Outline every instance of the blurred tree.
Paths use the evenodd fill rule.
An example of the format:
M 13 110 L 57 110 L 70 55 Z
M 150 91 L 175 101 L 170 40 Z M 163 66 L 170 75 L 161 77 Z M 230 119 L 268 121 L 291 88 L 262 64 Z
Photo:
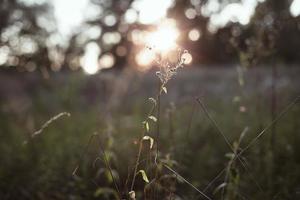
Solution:
M 240 0 L 224 1 L 204 0 L 206 1 L 192 0 L 188 1 L 180 0 L 175 0 L 175 6 L 170 9 L 169 16 L 176 19 L 179 24 L 180 30 L 184 30 L 184 37 L 182 38 L 181 45 L 195 53 L 196 62 L 204 63 L 207 62 L 215 62 L 219 63 L 234 62 L 238 57 L 245 65 L 256 64 L 258 61 L 265 62 L 275 56 L 284 62 L 299 62 L 300 55 L 299 51 L 300 41 L 298 38 L 300 31 L 300 17 L 293 17 L 289 11 L 290 5 L 292 1 L 288 0 L 267 0 L 258 3 L 253 16 L 248 24 L 243 24 L 233 21 L 228 21 L 224 27 L 212 27 L 210 23 L 211 18 L 215 14 L 221 13 L 228 5 L 232 4 L 243 3 Z M 201 30 L 201 36 L 199 40 L 195 41 L 191 41 L 188 34 L 194 28 Z M 216 4 L 210 13 L 207 14 L 205 10 L 212 2 Z
M 210 16 L 203 15 L 203 9 L 209 2 L 209 0 L 201 1 L 193 0 L 189 1 L 183 0 L 177 0 L 174 5 L 169 11 L 169 17 L 176 19 L 179 28 L 183 34 L 180 43 L 180 45 L 191 52 L 193 56 L 194 63 L 218 63 L 231 62 L 233 58 L 233 49 L 229 42 L 230 36 L 228 32 L 229 31 L 227 27 L 218 29 L 214 32 L 209 30 L 209 26 Z M 199 31 L 199 38 L 197 38 L 197 32 L 194 31 Z
M 100 48 L 101 54 L 100 52 L 99 58 L 104 55 L 112 56 L 114 60 L 114 66 L 119 67 L 124 67 L 128 60 L 129 54 L 132 44 L 128 39 L 127 35 L 131 28 L 131 26 L 138 26 L 136 25 L 129 25 L 125 20 L 125 14 L 132 4 L 133 0 L 113 1 L 115 0 L 91 0 L 91 2 L 94 6 L 98 7 L 101 11 L 100 15 L 97 17 L 85 22 L 87 29 L 91 29 L 95 28 L 101 30 L 101 34 L 95 37 L 91 37 L 85 36 L 83 32 L 80 32 L 74 35 L 73 36 L 69 45 L 66 51 L 66 56 L 65 65 L 72 65 L 76 59 L 77 61 L 77 67 L 79 67 L 78 57 L 83 56 L 84 52 L 84 47 L 90 43 L 95 42 Z M 99 68 L 105 68 L 105 66 L 101 66 L 101 62 Z
M 255 13 L 251 19 L 250 23 L 246 27 L 239 26 L 242 31 L 239 37 L 235 37 L 232 41 L 234 45 L 237 49 L 242 62 L 247 65 L 251 64 L 255 65 L 259 62 L 268 62 L 276 58 L 277 61 L 281 61 L 287 63 L 300 62 L 300 52 L 299 54 L 300 42 L 299 38 L 300 32 L 300 17 L 293 17 L 289 10 L 291 1 L 287 0 L 266 0 L 257 6 Z
M 98 60 L 106 55 L 106 62 L 110 61 L 114 66 L 122 67 L 131 62 L 137 48 L 133 48 L 132 33 L 137 30 L 150 30 L 153 25 L 145 25 L 135 21 L 131 22 L 125 19 L 128 12 L 138 15 L 138 11 L 132 8 L 133 4 L 139 0 L 90 0 L 92 4 L 100 10 L 100 14 L 96 17 L 85 22 L 64 47 L 58 42 L 59 38 L 56 28 L 52 7 L 47 3 L 27 3 L 23 0 L 1 0 L 0 5 L 0 35 L 0 65 L 6 66 L 15 66 L 22 71 L 32 71 L 38 68 L 46 77 L 48 69 L 55 71 L 62 70 L 79 69 L 82 64 L 81 59 L 84 55 L 89 44 L 99 47 Z M 300 17 L 293 17 L 289 11 L 291 0 L 267 0 L 259 3 L 249 23 L 240 23 L 236 20 L 230 20 L 224 25 L 218 27 L 211 24 L 213 16 L 222 12 L 228 5 L 244 3 L 240 0 L 221 1 L 215 0 L 174 0 L 173 6 L 169 9 L 168 17 L 175 19 L 181 34 L 178 42 L 181 47 L 189 50 L 193 56 L 194 63 L 227 63 L 234 62 L 239 59 L 246 64 L 255 64 L 259 61 L 264 62 L 273 56 L 286 62 L 300 62 L 300 41 L 298 37 L 300 32 Z M 104 64 L 100 62 L 100 68 L 110 67 Z
M 7 67 L 14 66 L 19 70 L 23 71 L 25 70 L 32 71 L 38 68 L 45 74 L 51 63 L 49 56 L 49 43 L 47 43 L 51 33 L 55 31 L 54 19 L 49 5 L 45 3 L 37 4 L 29 4 L 25 1 L 11 0 L 2 0 L 0 3 L 0 36 L 1 34 L 0 43 L 0 53 L 1 55 L 0 64 Z

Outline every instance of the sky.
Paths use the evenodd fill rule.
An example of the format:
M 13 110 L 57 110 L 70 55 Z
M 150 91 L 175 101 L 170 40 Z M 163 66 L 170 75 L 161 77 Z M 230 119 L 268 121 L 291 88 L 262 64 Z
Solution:
M 54 6 L 55 16 L 58 22 L 58 28 L 61 33 L 65 35 L 69 35 L 82 23 L 87 19 L 92 18 L 98 15 L 102 11 L 90 4 L 89 0 L 51 0 Z M 206 7 L 204 12 L 208 14 L 212 14 L 211 24 L 215 26 L 224 26 L 229 20 L 238 21 L 243 24 L 247 24 L 249 21 L 251 16 L 254 12 L 255 8 L 260 0 L 242 0 L 241 3 L 232 3 L 227 6 L 219 13 L 214 13 L 214 11 L 218 10 L 219 6 L 218 0 L 210 0 Z M 145 24 L 149 24 L 157 22 L 166 15 L 168 9 L 172 4 L 174 0 L 135 0 L 132 7 L 140 12 L 139 21 Z M 290 10 L 293 16 L 298 16 L 300 13 L 300 0 L 294 0 L 291 5 Z M 135 17 L 133 13 L 130 17 Z M 155 1 L 159 1 L 159 3 L 155 3 Z M 35 1 L 33 0 L 27 0 L 30 1 Z
M 65 41 L 75 32 L 87 27 L 82 26 L 85 21 L 96 17 L 100 15 L 102 11 L 100 7 L 92 5 L 89 0 L 19 0 L 29 4 L 48 2 L 52 3 L 54 10 L 54 17 L 56 18 L 59 34 Z M 207 16 L 211 16 L 208 29 L 213 33 L 219 27 L 223 27 L 230 21 L 240 22 L 242 24 L 247 24 L 254 13 L 257 4 L 265 0 L 243 0 L 239 3 L 230 3 L 221 10 L 219 0 L 209 0 L 208 4 L 201 8 L 201 13 Z M 133 3 L 131 8 L 125 13 L 125 19 L 129 24 L 138 19 L 140 23 L 147 24 L 154 24 L 161 21 L 166 16 L 168 8 L 170 8 L 174 2 L 174 0 L 135 0 Z M 93 43 L 89 43 L 85 49 L 85 54 L 80 63 L 87 73 L 93 74 L 99 70 L 99 63 L 103 68 L 107 68 L 113 65 L 114 61 L 113 56 L 109 54 L 105 55 L 101 55 L 100 59 L 97 58 L 101 54 L 101 50 L 97 44 Z M 300 15 L 300 0 L 294 0 L 291 4 L 290 11 L 293 16 L 296 16 Z M 192 19 L 197 15 L 196 10 L 192 8 L 188 8 L 185 12 L 186 17 Z M 200 36 L 196 29 L 188 36 L 193 40 L 197 40 Z M 171 31 L 173 29 L 167 29 L 167 31 L 161 31 L 161 34 L 157 38 L 162 38 L 165 32 Z M 98 27 L 99 30 L 93 30 L 92 32 L 98 35 L 102 32 Z M 191 0 L 191 4 L 197 4 L 202 0 Z M 52 41 L 58 41 L 54 37 Z M 137 16 L 137 11 L 139 12 L 139 16 Z M 1 56 L 3 52 L 0 56 L 0 64 L 1 62 Z
M 92 5 L 91 4 L 89 0 L 51 0 L 54 7 L 54 14 L 58 24 L 58 30 L 64 35 L 68 35 L 72 33 L 72 31 L 76 30 L 84 21 L 90 18 L 96 17 L 102 11 L 96 7 Z
M 92 5 L 89 0 L 48 0 L 51 2 L 54 8 L 54 14 L 58 24 L 58 29 L 61 34 L 66 36 L 70 35 L 86 20 L 95 17 L 101 13 L 101 9 Z M 247 24 L 258 3 L 265 0 L 241 0 L 241 3 L 232 3 L 228 5 L 220 12 L 215 13 L 220 7 L 218 0 L 209 0 L 209 2 L 203 9 L 203 13 L 207 15 L 212 15 L 211 22 L 212 26 L 224 26 L 229 20 L 238 21 L 243 24 Z M 133 3 L 132 8 L 140 12 L 139 20 L 141 23 L 148 24 L 155 23 L 165 17 L 168 8 L 172 5 L 174 0 L 135 0 Z M 290 11 L 293 16 L 297 16 L 300 15 L 300 0 L 293 0 L 290 7 Z M 29 4 L 46 2 L 47 0 L 20 0 Z M 136 18 L 135 14 L 133 13 L 131 8 L 128 13 L 129 18 Z M 192 3 L 202 1 L 200 0 L 191 0 Z
M 89 0 L 51 0 L 54 7 L 54 14 L 57 20 L 60 33 L 67 35 L 71 34 L 74 29 L 75 31 L 77 27 L 87 19 L 95 17 L 101 13 L 101 10 L 90 3 Z M 140 11 L 140 15 L 139 20 L 142 23 L 147 24 L 154 23 L 158 21 L 166 15 L 167 10 L 172 4 L 174 0 L 162 0 L 158 3 L 152 3 L 159 0 L 135 0 L 132 6 L 135 10 Z M 133 14 L 129 16 L 130 18 Z

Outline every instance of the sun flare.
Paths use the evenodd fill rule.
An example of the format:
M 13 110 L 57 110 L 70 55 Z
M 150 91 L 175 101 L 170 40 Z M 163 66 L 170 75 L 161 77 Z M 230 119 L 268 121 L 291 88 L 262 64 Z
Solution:
M 138 31 L 133 32 L 133 41 L 137 44 L 139 44 L 143 46 L 136 55 L 135 60 L 139 67 L 139 70 L 146 71 L 151 68 L 151 64 L 156 58 L 157 54 L 165 58 L 173 55 L 174 52 L 178 46 L 177 44 L 177 40 L 180 34 L 179 30 L 177 29 L 175 20 L 171 19 L 165 19 L 156 25 L 156 29 L 140 32 L 136 32 Z M 151 47 L 146 49 L 145 50 L 144 46 Z
M 177 30 L 175 22 L 171 20 L 167 20 L 158 26 L 156 30 L 152 32 L 149 32 L 147 36 L 146 37 L 146 41 L 147 45 L 148 45 L 155 48 L 155 49 L 161 53 L 165 53 L 173 49 L 177 46 L 176 41 L 178 39 L 179 33 L 178 28 Z

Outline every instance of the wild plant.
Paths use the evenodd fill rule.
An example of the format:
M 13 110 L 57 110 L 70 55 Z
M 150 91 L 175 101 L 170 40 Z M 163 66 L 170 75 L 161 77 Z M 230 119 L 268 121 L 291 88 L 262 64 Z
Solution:
M 229 160 L 226 167 L 224 182 L 222 183 L 217 187 L 216 188 L 213 193 L 215 194 L 219 192 L 219 190 L 221 194 L 221 198 L 227 200 L 231 200 L 240 199 L 239 192 L 239 188 L 241 175 L 240 170 L 238 164 L 235 159 L 235 156 L 241 151 L 241 147 L 240 146 L 242 141 L 249 129 L 250 128 L 246 127 L 241 134 L 238 140 L 234 142 L 232 146 L 234 151 L 225 154 L 226 158 Z M 240 158 L 244 160 L 246 159 L 244 158 Z
M 129 195 L 129 199 L 135 199 L 135 193 L 134 188 L 137 174 L 141 173 L 143 178 L 145 182 L 149 183 L 145 170 L 144 169 L 138 170 L 139 165 L 144 141 L 150 141 L 150 150 L 152 149 L 155 141 L 156 145 L 156 152 L 154 158 L 154 163 L 156 166 L 155 174 L 153 179 L 149 184 L 153 184 L 157 180 L 158 176 L 158 169 L 162 167 L 159 161 L 159 147 L 160 125 L 160 117 L 161 115 L 160 110 L 160 106 L 161 98 L 162 94 L 167 94 L 167 89 L 166 85 L 172 78 L 177 73 L 178 69 L 183 67 L 185 62 L 185 54 L 189 52 L 185 51 L 178 50 L 178 58 L 177 63 L 171 63 L 167 60 L 162 60 L 160 55 L 156 57 L 155 61 L 159 68 L 156 72 L 156 76 L 158 77 L 159 81 L 159 86 L 158 91 L 155 97 L 150 97 L 149 100 L 152 105 L 151 108 L 142 123 L 143 127 L 142 133 L 140 137 L 138 151 L 133 174 Z M 150 121 L 156 123 L 156 137 L 155 139 L 149 135 L 150 129 Z M 149 48 L 150 52 L 153 48 Z M 157 110 L 156 115 L 155 110 Z

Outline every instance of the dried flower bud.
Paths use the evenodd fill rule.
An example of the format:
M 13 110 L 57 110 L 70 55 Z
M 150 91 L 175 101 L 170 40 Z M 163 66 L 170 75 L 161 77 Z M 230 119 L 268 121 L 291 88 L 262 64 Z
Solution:
M 129 196 L 131 200 L 135 200 L 136 196 L 135 198 L 135 191 L 130 191 L 129 194 Z

